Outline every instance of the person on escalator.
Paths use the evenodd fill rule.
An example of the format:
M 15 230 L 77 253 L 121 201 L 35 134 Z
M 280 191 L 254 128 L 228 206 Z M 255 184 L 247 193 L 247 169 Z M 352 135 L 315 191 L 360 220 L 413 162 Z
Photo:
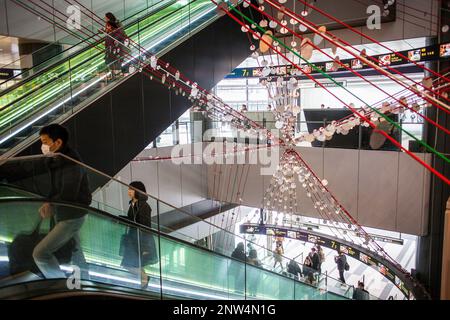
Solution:
M 281 271 L 283 271 L 283 256 L 284 252 L 282 242 L 277 242 L 276 245 L 276 247 L 274 251 L 274 264 L 273 268 L 275 269 L 278 263 L 281 267 Z
M 122 65 L 124 58 L 129 52 L 127 49 L 127 46 L 129 41 L 127 36 L 120 21 L 109 11 L 105 16 L 106 21 L 104 30 L 102 30 L 106 33 L 105 42 L 105 63 L 111 71 L 111 79 L 114 79 L 117 75 L 121 74 L 123 70 Z
M 300 267 L 297 262 L 293 259 L 291 260 L 290 260 L 288 265 L 287 268 L 287 272 L 293 275 L 295 279 L 298 279 L 299 276 L 302 276 L 302 272 Z
M 140 275 L 141 281 L 141 289 L 147 288 L 150 278 L 146 273 L 144 267 L 159 262 L 158 258 L 155 241 L 153 236 L 150 232 L 129 226 L 127 233 L 122 238 L 121 248 L 123 259 L 121 265 L 135 274 Z M 128 195 L 130 198 L 128 214 L 127 215 L 128 219 L 138 224 L 151 228 L 151 208 L 147 202 L 148 198 L 145 186 L 141 181 L 132 181 L 128 190 Z
M 87 277 L 87 265 L 80 244 L 79 232 L 84 223 L 87 210 L 79 208 L 66 206 L 60 206 L 47 202 L 40 207 L 39 212 L 42 218 L 51 218 L 55 225 L 49 232 L 34 248 L 32 255 L 37 266 L 45 278 L 64 278 L 65 274 L 60 268 L 55 253 L 72 241 L 74 248 L 69 253 L 72 257 L 72 262 L 80 268 L 82 278 Z M 92 199 L 86 172 L 82 167 L 61 156 L 45 158 L 45 163 L 50 174 L 51 187 L 47 198 L 54 202 L 59 201 L 72 203 L 89 207 Z M 68 145 L 69 134 L 66 128 L 57 124 L 50 124 L 40 130 L 41 149 L 44 154 L 60 153 L 81 162 L 79 154 Z
M 232 253 L 231 257 L 238 261 L 233 261 L 232 259 L 230 266 L 230 273 L 234 279 L 234 289 L 236 293 L 240 294 L 244 294 L 244 285 L 245 285 L 244 281 L 245 267 L 244 263 L 246 262 L 247 258 L 245 251 L 245 247 L 243 242 L 240 242 L 236 247 Z M 241 263 L 237 262 L 240 261 Z
M 260 281 L 261 271 L 254 268 L 247 268 L 247 277 L 248 289 L 250 296 L 255 297 L 256 297 L 258 286 Z M 252 248 L 249 252 L 248 259 L 247 261 L 249 265 L 253 265 L 257 267 L 261 267 L 262 264 L 258 258 L 256 249 Z
M 364 289 L 364 282 L 358 281 L 358 285 L 357 288 L 354 289 L 353 295 L 353 299 L 356 300 L 370 300 L 370 295 L 368 291 Z
M 344 271 L 349 271 L 349 266 L 347 262 L 346 256 L 345 256 L 344 252 L 340 251 L 338 251 L 338 256 L 335 256 L 335 263 L 337 264 L 337 268 L 339 272 L 339 277 L 341 282 L 344 284 L 347 282 L 345 282 Z

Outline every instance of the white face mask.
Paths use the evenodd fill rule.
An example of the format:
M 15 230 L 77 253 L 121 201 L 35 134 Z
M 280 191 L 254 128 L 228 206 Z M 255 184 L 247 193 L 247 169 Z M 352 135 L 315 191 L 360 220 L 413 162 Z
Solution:
M 44 155 L 48 154 L 52 151 L 50 151 L 50 146 L 46 145 L 47 144 L 42 144 L 41 146 L 41 150 Z

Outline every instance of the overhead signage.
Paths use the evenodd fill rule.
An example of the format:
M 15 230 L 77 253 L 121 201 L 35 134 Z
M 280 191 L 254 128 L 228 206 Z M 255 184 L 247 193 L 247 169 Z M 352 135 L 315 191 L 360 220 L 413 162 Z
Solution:
M 324 86 L 322 87 L 346 87 L 347 85 L 347 81 L 337 81 L 335 82 L 323 82 L 319 85 L 318 83 L 315 83 L 315 86 L 316 88 Z
M 4 68 L 0 68 L 0 80 L 7 80 L 13 77 L 14 77 L 22 72 L 22 70 L 20 69 L 14 69 Z
M 340 64 L 333 61 L 327 61 L 301 65 L 303 72 L 307 74 L 316 74 L 322 72 L 329 73 L 347 71 L 349 67 L 354 70 L 371 69 L 371 67 L 356 58 L 354 59 L 344 59 L 340 61 L 345 67 Z M 434 45 L 408 50 L 398 52 L 414 62 L 419 62 L 432 61 L 440 59 L 445 59 L 450 57 L 450 43 L 444 43 L 446 44 Z M 383 67 L 409 64 L 412 63 L 396 54 L 392 53 L 372 56 L 378 61 L 378 65 Z M 262 77 L 262 73 L 263 67 L 257 67 L 253 68 L 237 68 L 231 73 L 224 78 L 228 79 L 233 78 L 243 78 Z M 303 75 L 296 67 L 289 65 L 283 66 L 276 66 L 272 67 L 270 77 L 297 75 Z
M 381 262 L 359 250 L 342 243 L 337 239 L 331 239 L 328 237 L 322 236 L 308 232 L 308 230 L 277 226 L 273 225 L 253 224 L 242 224 L 240 227 L 240 233 L 251 234 L 270 235 L 280 237 L 284 237 L 298 240 L 304 242 L 308 242 L 320 245 L 335 250 L 339 250 L 343 252 L 347 255 L 371 267 L 380 273 L 402 291 L 406 297 L 410 298 L 410 290 L 405 285 L 403 281 L 397 277 L 393 271 Z

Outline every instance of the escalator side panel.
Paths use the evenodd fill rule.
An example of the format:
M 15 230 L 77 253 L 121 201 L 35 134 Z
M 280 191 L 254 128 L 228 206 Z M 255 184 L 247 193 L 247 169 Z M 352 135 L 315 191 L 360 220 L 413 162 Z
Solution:
M 149 79 L 145 75 L 136 74 L 114 89 L 68 120 L 63 124 L 70 130 L 71 138 L 85 163 L 111 176 L 116 174 L 183 113 L 192 106 L 186 97 L 177 96 L 158 83 Z M 222 17 L 175 48 L 167 54 L 163 56 L 163 60 L 167 61 L 177 68 L 190 79 L 196 81 L 204 88 L 211 88 L 216 82 L 221 80 L 250 54 L 247 37 L 226 17 Z M 27 155 L 40 153 L 40 144 L 39 141 L 19 154 Z M 103 184 L 91 183 L 91 188 L 94 190 Z

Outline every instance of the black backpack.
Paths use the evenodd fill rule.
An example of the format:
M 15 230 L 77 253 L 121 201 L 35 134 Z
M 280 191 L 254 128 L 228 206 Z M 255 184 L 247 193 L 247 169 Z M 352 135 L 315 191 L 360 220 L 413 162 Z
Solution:
M 29 271 L 39 276 L 43 277 L 32 256 L 33 251 L 36 246 L 47 234 L 40 233 L 40 227 L 42 223 L 42 220 L 40 220 L 34 230 L 30 233 L 21 233 L 16 236 L 8 247 L 8 252 L 10 275 L 14 275 L 22 272 Z M 69 263 L 71 260 L 76 244 L 73 238 L 54 253 L 60 264 Z M 53 228 L 54 222 L 50 226 L 51 230 Z

